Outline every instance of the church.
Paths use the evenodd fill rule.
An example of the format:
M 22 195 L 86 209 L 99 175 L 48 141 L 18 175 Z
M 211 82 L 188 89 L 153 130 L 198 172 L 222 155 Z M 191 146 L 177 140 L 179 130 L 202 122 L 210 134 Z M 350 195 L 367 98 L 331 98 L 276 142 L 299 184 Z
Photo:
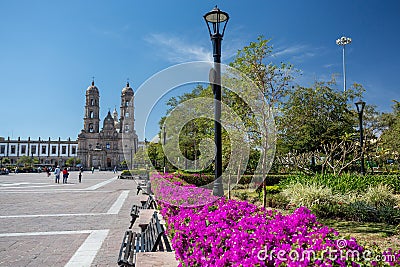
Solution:
M 55 140 L 39 138 L 38 140 L 34 140 L 29 137 L 26 141 L 19 138 L 16 140 L 0 137 L 0 167 L 3 158 L 8 158 L 11 164 L 15 165 L 21 157 L 25 157 L 38 158 L 38 166 L 65 166 L 67 159 L 72 158 L 80 158 L 82 166 L 86 169 L 94 167 L 103 170 L 112 170 L 116 165 L 118 168 L 123 161 L 132 168 L 134 154 L 137 152 L 139 144 L 137 135 L 135 130 L 134 107 L 134 92 L 128 82 L 121 92 L 120 116 L 115 108 L 113 114 L 109 111 L 103 121 L 102 128 L 100 128 L 100 93 L 93 80 L 92 84 L 86 89 L 83 124 L 83 128 L 79 134 L 77 140 L 62 140 L 59 138 Z
M 115 108 L 112 114 L 109 110 L 103 121 L 103 126 L 100 130 L 100 95 L 99 90 L 95 85 L 93 80 L 92 84 L 87 88 L 85 96 L 85 102 L 83 124 L 83 128 L 78 136 L 78 149 L 77 154 L 81 161 L 82 166 L 89 168 L 93 167 L 103 169 L 111 169 L 118 165 L 125 160 L 129 165 L 133 156 L 138 151 L 138 137 L 135 130 L 134 107 L 134 92 L 128 82 L 121 92 L 120 115 L 118 119 L 118 113 Z

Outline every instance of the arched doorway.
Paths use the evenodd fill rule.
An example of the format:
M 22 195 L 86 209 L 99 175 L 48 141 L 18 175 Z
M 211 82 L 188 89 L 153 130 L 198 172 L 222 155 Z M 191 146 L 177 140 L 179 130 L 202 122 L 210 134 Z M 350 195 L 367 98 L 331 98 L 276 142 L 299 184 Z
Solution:
M 107 169 L 111 168 L 111 159 L 109 158 L 108 157 L 106 161 L 107 167 Z

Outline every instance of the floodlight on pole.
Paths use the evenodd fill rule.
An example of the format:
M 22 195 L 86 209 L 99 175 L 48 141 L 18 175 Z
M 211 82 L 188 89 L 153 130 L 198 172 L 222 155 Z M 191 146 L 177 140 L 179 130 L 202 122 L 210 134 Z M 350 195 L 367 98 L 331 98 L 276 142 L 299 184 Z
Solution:
M 348 37 L 342 36 L 342 37 L 336 40 L 336 44 L 340 46 L 342 46 L 343 50 L 343 80 L 344 80 L 343 84 L 344 88 L 344 93 L 346 90 L 346 76 L 345 59 L 345 46 L 351 43 L 352 41 L 352 39 Z

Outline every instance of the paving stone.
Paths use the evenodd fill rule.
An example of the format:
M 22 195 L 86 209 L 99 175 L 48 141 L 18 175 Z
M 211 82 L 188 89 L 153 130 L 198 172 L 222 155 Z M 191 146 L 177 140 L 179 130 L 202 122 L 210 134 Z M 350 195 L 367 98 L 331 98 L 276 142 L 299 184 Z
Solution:
M 136 195 L 136 180 L 116 179 L 117 175 L 110 172 L 83 172 L 82 183 L 78 183 L 78 172 L 72 172 L 67 184 L 55 184 L 53 175 L 49 178 L 45 173 L 37 174 L 12 174 L 0 176 L 0 266 L 64 266 L 69 262 L 74 266 L 116 266 L 119 251 L 123 235 L 130 224 L 130 211 L 133 204 L 141 205 L 141 200 L 147 200 L 147 195 L 140 194 Z M 153 266 L 172 266 L 157 259 L 156 263 L 162 265 L 150 265 Z M 165 259 L 174 262 L 174 257 L 168 255 Z M 133 230 L 140 231 L 139 225 L 134 225 Z M 108 233 L 105 237 L 101 234 L 105 229 Z M 110 207 L 120 208 L 117 213 Z M 145 263 L 136 266 L 151 266 Z M 122 203 L 116 203 L 119 198 Z M 77 263 L 81 258 L 82 264 Z M 98 253 L 93 253 L 94 248 Z

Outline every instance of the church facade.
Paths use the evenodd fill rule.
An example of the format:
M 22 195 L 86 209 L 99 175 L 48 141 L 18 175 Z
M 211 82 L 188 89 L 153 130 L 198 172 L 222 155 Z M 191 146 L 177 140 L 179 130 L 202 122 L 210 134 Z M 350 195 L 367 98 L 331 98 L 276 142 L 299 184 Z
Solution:
M 133 156 L 138 150 L 138 137 L 135 130 L 134 107 L 134 90 L 129 85 L 129 81 L 121 92 L 121 96 L 120 115 L 115 108 L 113 114 L 109 111 L 103 121 L 102 128 L 100 128 L 100 94 L 98 89 L 92 80 L 92 84 L 87 88 L 85 96 L 85 102 L 83 124 L 83 128 L 78 136 L 78 145 L 77 156 L 81 159 L 81 163 L 85 168 L 89 168 L 93 167 L 103 169 L 111 169 L 119 165 L 125 160 L 127 164 L 131 164 Z

